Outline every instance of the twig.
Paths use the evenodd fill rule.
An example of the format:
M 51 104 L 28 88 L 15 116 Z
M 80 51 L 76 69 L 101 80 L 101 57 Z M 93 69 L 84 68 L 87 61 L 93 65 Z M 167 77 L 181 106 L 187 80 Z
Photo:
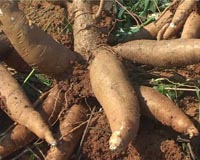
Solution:
M 186 144 L 185 148 L 186 146 L 186 151 L 188 155 L 189 155 L 191 160 L 197 160 L 196 157 L 196 156 L 193 151 L 192 148 L 190 141 L 192 140 L 185 138 L 183 138 L 179 136 L 178 138 L 177 136 L 177 141 L 182 143 Z
M 85 129 L 81 140 L 80 143 L 77 153 L 78 157 L 78 160 L 81 160 L 81 154 L 80 154 L 82 149 L 83 143 L 85 139 L 85 137 L 88 131 L 90 123 L 96 108 L 96 107 L 95 105 L 92 111 L 88 120 L 88 122 Z
M 196 92 L 196 89 L 184 88 L 176 88 L 164 87 L 165 90 L 170 90 L 181 91 L 185 91 Z
M 45 156 L 41 149 L 37 146 L 39 145 L 34 144 L 34 146 L 39 152 L 43 158 L 44 160 L 45 158 Z
M 59 138 L 59 141 L 63 139 L 63 137 L 69 136 L 68 135 L 76 130 L 87 123 L 88 123 L 88 119 L 87 121 L 83 122 L 69 131 L 67 134 L 63 135 Z
M 140 25 L 141 22 L 142 25 L 142 22 L 138 15 L 131 12 L 125 7 L 117 0 L 114 1 L 119 4 L 132 18 L 136 21 L 137 25 Z M 140 22 L 139 24 L 138 19 Z
M 159 78 L 151 80 L 151 82 L 163 81 L 164 80 L 168 81 L 168 82 L 177 86 L 179 86 L 191 88 L 196 89 L 196 86 L 189 85 L 185 84 L 177 83 L 172 81 L 167 78 Z
M 192 159 L 192 160 L 196 160 L 196 157 L 193 151 L 190 143 L 187 143 L 187 147 L 189 152 Z
M 47 97 L 50 92 L 51 91 L 46 91 L 45 93 L 41 94 L 37 100 L 33 103 L 33 107 L 35 108 L 39 106 Z
M 25 83 L 32 88 L 40 94 L 44 93 L 33 85 L 28 82 Z
M 19 160 L 21 156 L 30 151 L 27 149 L 24 150 L 16 156 L 10 160 Z
M 60 89 L 56 96 L 55 101 L 53 105 L 54 105 L 53 108 L 53 110 L 51 114 L 48 119 L 49 123 L 50 121 L 53 116 L 55 111 L 56 111 L 56 107 L 58 102 L 58 100 L 62 91 L 61 89 Z M 51 126 L 56 125 L 54 124 L 58 121 L 58 117 L 52 124 Z
M 156 7 L 159 13 L 161 13 L 161 12 L 156 1 L 154 0 L 153 0 Z
M 100 17 L 102 11 L 104 6 L 105 0 L 100 0 L 100 4 L 97 12 L 95 15 L 95 17 L 96 19 Z
M 158 19 L 160 19 L 166 12 L 167 11 L 174 5 L 179 1 L 176 0 L 174 1 L 167 7 L 166 7 L 159 17 Z
M 44 141 L 45 140 L 41 139 L 38 138 L 34 143 L 34 145 L 39 145 L 43 143 Z
M 39 160 L 41 160 L 41 159 L 28 145 L 27 147 L 28 151 L 30 151 L 34 156 L 35 157 Z
M 16 122 L 10 126 L 9 126 L 8 130 L 7 128 L 5 132 L 4 130 L 4 132 L 0 134 L 0 138 L 1 136 L 0 141 L 1 141 L 7 133 L 15 127 L 17 123 Z

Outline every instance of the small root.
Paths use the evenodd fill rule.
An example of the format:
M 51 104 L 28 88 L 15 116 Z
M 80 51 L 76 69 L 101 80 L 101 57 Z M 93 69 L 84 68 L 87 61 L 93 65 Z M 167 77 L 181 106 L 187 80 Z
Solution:
M 95 17 L 96 19 L 100 17 L 102 11 L 104 6 L 105 0 L 100 0 L 100 4 L 97 12 L 95 15 Z

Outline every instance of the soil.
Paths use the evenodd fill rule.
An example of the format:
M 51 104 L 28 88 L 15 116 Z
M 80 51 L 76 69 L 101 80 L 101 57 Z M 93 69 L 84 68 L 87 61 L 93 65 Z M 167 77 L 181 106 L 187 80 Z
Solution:
M 145 117 L 141 116 L 140 128 L 136 139 L 130 143 L 126 151 L 111 152 L 108 147 L 108 142 L 111 131 L 106 117 L 102 109 L 94 98 L 89 81 L 88 75 L 87 66 L 77 66 L 71 78 L 67 84 L 67 89 L 68 104 L 69 106 L 82 100 L 86 100 L 89 107 L 97 106 L 95 112 L 94 112 L 87 128 L 87 133 L 82 137 L 83 143 L 79 143 L 70 159 L 93 160 L 192 160 L 193 154 L 200 159 L 200 143 L 198 139 L 189 140 L 185 137 L 175 132 L 171 129 L 159 123 Z M 65 8 L 43 1 L 23 1 L 20 5 L 22 10 L 26 13 L 28 18 L 33 22 L 46 31 L 60 43 L 61 43 L 67 47 L 73 49 L 72 30 L 66 28 L 69 24 L 66 18 L 66 12 Z M 131 79 L 134 79 L 134 83 L 152 86 L 151 82 L 152 78 L 166 78 L 174 82 L 179 83 L 187 82 L 188 85 L 200 87 L 199 78 L 200 80 L 200 64 L 192 65 L 181 68 L 177 68 L 165 69 L 155 68 L 143 65 L 133 64 L 124 60 L 124 62 Z M 183 92 L 175 101 L 183 110 L 194 122 L 200 131 L 199 117 L 198 112 L 199 102 L 196 95 L 196 92 Z M 36 147 L 32 144 L 29 145 L 7 158 L 8 160 L 14 158 L 22 160 L 27 160 L 33 157 L 38 160 L 37 155 L 43 159 L 42 154 L 46 155 L 48 147 L 44 142 Z M 111 25 L 112 21 L 111 18 L 107 18 L 105 17 L 102 22 L 103 30 L 113 27 Z M 7 117 L 2 119 L 2 115 L 0 121 L 6 124 L 11 124 Z M 31 152 L 26 150 L 31 148 Z M 4 130 L 0 130 L 2 134 L 5 129 Z M 61 86 L 65 86 L 60 82 Z M 79 149 L 81 152 L 77 153 Z

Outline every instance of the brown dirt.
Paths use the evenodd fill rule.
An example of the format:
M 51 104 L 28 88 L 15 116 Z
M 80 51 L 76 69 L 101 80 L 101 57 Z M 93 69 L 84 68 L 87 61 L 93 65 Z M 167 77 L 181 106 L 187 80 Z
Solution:
M 110 129 L 106 117 L 103 113 L 97 113 L 94 117 L 89 128 L 89 132 L 86 136 L 85 141 L 83 146 L 82 157 L 83 160 L 113 160 L 117 159 L 122 160 L 143 160 L 141 159 L 148 160 L 185 160 L 188 158 L 181 149 L 180 145 L 176 141 L 176 135 L 173 131 L 158 124 L 146 118 L 142 118 L 140 129 L 137 137 L 135 141 L 129 144 L 128 149 L 123 152 L 113 152 L 109 151 L 108 146 L 108 142 L 110 134 Z
M 69 48 L 73 48 L 73 37 L 71 28 L 71 24 L 67 19 L 67 13 L 65 8 L 61 8 L 59 5 L 55 5 L 51 3 L 49 3 L 43 0 L 39 0 L 27 1 L 25 0 L 20 3 L 20 7 L 24 12 L 28 18 L 30 22 L 37 24 L 40 28 L 44 30 L 49 34 L 56 40 L 64 45 Z
M 189 144 L 184 141 L 185 137 L 175 132 L 159 123 L 144 117 L 141 118 L 140 128 L 136 140 L 131 143 L 128 147 L 126 151 L 122 152 L 113 152 L 109 151 L 108 146 L 108 142 L 111 131 L 108 124 L 107 119 L 104 113 L 100 111 L 95 114 L 91 121 L 84 141 L 81 155 L 83 160 L 113 160 L 117 159 L 122 160 L 186 160 L 191 159 L 191 155 L 193 151 L 195 156 L 199 156 L 200 143 L 198 139 L 194 139 L 188 143 L 192 146 L 192 151 L 189 150 L 187 146 Z M 134 83 L 144 84 L 148 84 L 152 78 L 168 78 L 176 83 L 180 83 L 187 82 L 188 85 L 200 87 L 199 84 L 200 72 L 199 70 L 200 64 L 192 65 L 180 68 L 164 69 L 159 69 L 141 65 L 138 66 L 128 62 L 125 62 L 128 71 L 131 78 L 136 79 Z M 184 92 L 181 97 L 177 97 L 176 101 L 183 110 L 194 122 L 200 130 L 198 111 L 199 102 L 196 96 L 196 92 Z M 183 138 L 183 141 L 178 139 Z M 141 81 L 141 77 L 143 77 Z
M 190 152 L 188 152 L 187 147 L 182 147 L 188 144 L 185 142 L 180 142 L 176 139 L 179 135 L 170 129 L 157 122 L 156 122 L 145 117 L 141 117 L 140 128 L 136 140 L 131 142 L 126 150 L 122 152 L 111 152 L 108 148 L 108 140 L 111 133 L 105 114 L 99 107 L 99 110 L 95 112 L 92 119 L 91 119 L 87 134 L 85 135 L 81 153 L 77 156 L 77 151 L 80 146 L 80 143 L 71 158 L 76 160 L 80 155 L 82 160 L 190 160 Z M 24 1 L 20 5 L 32 22 L 36 23 L 40 27 L 44 29 L 57 40 L 61 43 L 70 48 L 73 46 L 72 32 L 65 30 L 67 25 L 65 9 L 55 5 L 43 1 Z M 198 79 L 200 78 L 200 64 L 185 67 L 177 69 L 175 68 L 169 70 L 157 69 L 151 67 L 125 63 L 129 67 L 128 71 L 133 79 L 138 83 L 143 84 L 149 84 L 149 81 L 153 78 L 166 77 L 177 82 L 183 82 L 189 79 L 190 85 L 199 85 Z M 82 100 L 89 102 L 91 100 L 89 97 L 93 96 L 88 76 L 87 66 L 82 66 L 80 65 L 74 70 L 73 75 L 68 82 L 60 82 L 60 84 L 66 91 L 67 102 L 69 106 Z M 194 92 L 186 92 L 183 96 L 178 99 L 178 101 L 183 110 L 193 119 L 197 127 L 200 129 L 199 123 L 197 123 L 198 119 L 198 101 Z M 23 155 L 16 159 L 27 160 L 34 155 L 30 152 L 23 154 L 23 151 L 27 150 L 27 146 L 7 159 L 11 159 L 21 154 Z M 104 19 L 100 25 L 103 26 L 107 33 L 110 28 L 111 18 L 104 17 Z M 193 140 L 191 143 L 194 152 L 197 156 L 200 148 L 199 140 Z M 48 146 L 43 143 L 38 146 L 41 152 L 46 153 Z M 33 149 L 34 153 L 40 157 L 42 157 L 33 144 L 28 145 Z M 87 104 L 90 106 L 99 106 L 99 105 L 92 97 L 92 103 Z M 10 125 L 11 122 L 7 123 L 7 118 L 1 117 L 0 121 Z M 4 131 L 0 130 L 1 134 Z

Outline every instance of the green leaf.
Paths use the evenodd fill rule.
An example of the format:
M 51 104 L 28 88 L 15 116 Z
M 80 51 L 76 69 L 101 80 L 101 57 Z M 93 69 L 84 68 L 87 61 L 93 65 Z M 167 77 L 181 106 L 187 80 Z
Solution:
M 117 17 L 120 19 L 122 19 L 125 12 L 125 9 L 124 8 L 120 8 L 119 12 Z

